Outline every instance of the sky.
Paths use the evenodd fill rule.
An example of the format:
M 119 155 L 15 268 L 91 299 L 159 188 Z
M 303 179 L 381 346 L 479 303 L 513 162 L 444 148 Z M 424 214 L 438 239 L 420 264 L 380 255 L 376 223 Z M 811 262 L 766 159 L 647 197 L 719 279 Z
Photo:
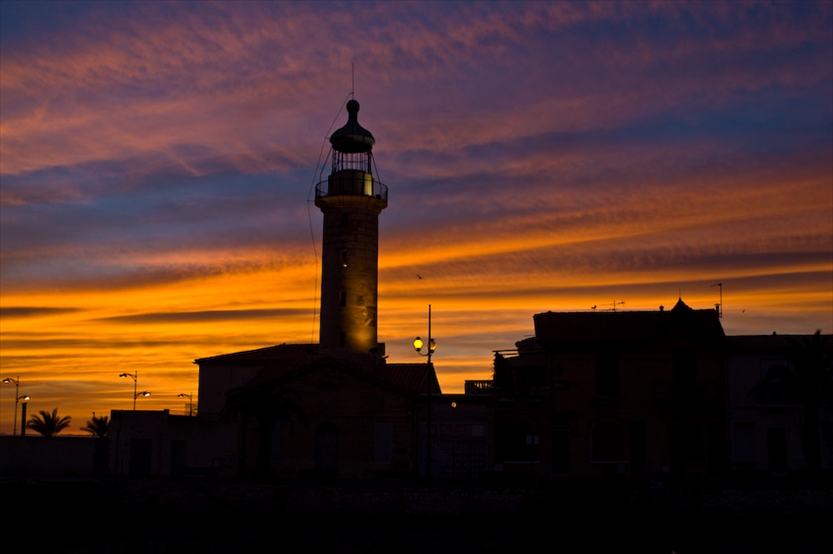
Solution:
M 19 380 L 19 395 L 29 395 L 28 413 L 54 409 L 73 418 L 69 433 L 79 433 L 89 416 L 133 407 L 133 381 L 118 374 L 137 374 L 138 408 L 184 413 L 187 393 L 197 397 L 197 358 L 280 344 L 317 342 L 322 215 L 311 201 L 331 133 L 346 122 L 345 102 L 353 95 L 361 104 L 358 121 L 373 133 L 379 178 L 389 187 L 389 206 L 380 216 L 378 333 L 392 362 L 420 362 L 411 339 L 427 333 L 429 303 L 438 348 L 433 358 L 443 392 L 462 392 L 465 379 L 489 379 L 494 352 L 533 334 L 533 314 L 549 311 L 656 310 L 682 299 L 694 309 L 713 309 L 722 291 L 724 329 L 728 335 L 833 332 L 833 2 L 816 2 L 205 2 L 1 2 L 0 7 L 0 377 Z M 0 385 L 0 433 L 13 429 L 15 387 Z

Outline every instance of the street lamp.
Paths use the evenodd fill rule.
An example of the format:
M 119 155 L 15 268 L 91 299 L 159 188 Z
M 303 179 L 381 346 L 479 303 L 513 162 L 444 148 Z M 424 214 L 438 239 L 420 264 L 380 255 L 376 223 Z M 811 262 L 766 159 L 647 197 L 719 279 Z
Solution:
M 431 329 L 431 306 L 429 303 L 428 308 L 428 345 L 426 354 L 421 352 L 425 345 L 422 339 L 418 336 L 414 339 L 413 344 L 415 350 L 419 355 L 427 357 L 427 362 L 429 369 L 429 374 L 427 398 L 426 439 L 426 479 L 430 481 L 431 475 L 431 444 L 432 440 L 431 433 L 431 417 L 432 413 L 431 398 L 433 385 L 433 381 L 430 377 L 433 372 L 433 368 L 431 360 L 432 355 L 437 347 L 436 342 L 432 336 Z
M 135 410 L 136 399 L 139 397 L 148 397 L 152 394 L 148 391 L 141 391 L 139 392 L 134 394 L 134 412 Z
M 135 411 L 136 407 L 137 389 L 138 371 L 132 374 L 130 373 L 121 373 L 118 377 L 123 378 L 129 377 L 133 379 L 134 383 L 134 393 L 133 410 Z
M 5 384 L 14 384 L 16 388 L 15 391 L 15 406 L 14 413 L 13 432 L 13 436 L 16 436 L 16 423 L 18 403 L 20 399 L 19 394 L 19 375 L 16 379 L 12 378 L 5 378 L 1 381 Z
M 193 395 L 191 394 L 181 393 L 176 396 L 179 398 L 188 398 L 189 400 L 189 416 L 190 418 L 193 414 Z
M 17 397 L 18 400 L 23 400 L 23 411 L 20 412 L 21 417 L 20 422 L 20 437 L 24 436 L 26 433 L 26 406 L 29 406 L 29 401 L 33 398 L 27 394 L 25 394 Z M 15 405 L 15 417 L 17 414 L 17 405 Z M 17 421 L 15 421 L 15 427 L 17 427 Z
M 30 396 L 26 395 L 22 395 L 16 400 L 23 400 L 21 412 L 22 416 L 21 425 L 21 437 L 25 437 L 26 431 L 26 417 L 28 402 L 30 400 Z

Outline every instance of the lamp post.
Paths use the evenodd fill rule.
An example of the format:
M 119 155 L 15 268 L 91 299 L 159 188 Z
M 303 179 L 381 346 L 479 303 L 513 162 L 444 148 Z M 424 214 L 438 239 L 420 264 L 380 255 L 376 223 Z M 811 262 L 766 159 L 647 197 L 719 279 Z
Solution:
M 16 378 L 5 378 L 1 381 L 5 384 L 14 384 L 16 388 L 15 389 L 15 406 L 14 411 L 13 432 L 13 436 L 16 436 L 16 423 L 18 403 L 20 399 L 19 394 L 19 376 Z
M 26 415 L 27 411 L 28 401 L 31 397 L 25 395 L 18 398 L 18 400 L 23 400 L 21 411 L 22 416 L 21 425 L 21 437 L 25 437 L 26 433 Z
M 148 391 L 140 391 L 142 392 L 135 393 L 134 396 L 134 412 L 135 410 L 135 406 L 136 398 L 140 397 L 148 397 L 152 394 Z
M 118 377 L 123 378 L 129 377 L 133 379 L 134 383 L 134 392 L 133 409 L 135 412 L 136 406 L 137 390 L 138 370 L 134 373 L 121 373 Z
M 427 400 L 426 435 L 426 479 L 430 481 L 431 475 L 431 444 L 432 440 L 431 433 L 431 417 L 432 411 L 431 400 L 433 381 L 430 377 L 431 373 L 429 373 Z M 430 372 L 433 372 L 431 357 L 437 346 L 436 342 L 432 336 L 431 329 L 431 306 L 429 303 L 428 308 L 428 325 L 427 352 L 423 354 L 422 350 L 425 345 L 422 339 L 418 336 L 414 339 L 413 344 L 415 350 L 419 355 L 427 357 L 427 363 Z
M 25 436 L 26 420 L 26 409 L 28 404 L 28 400 L 32 398 L 28 395 L 20 395 L 15 402 L 23 400 L 22 407 L 21 432 L 21 436 Z M 16 427 L 16 421 L 15 424 Z
M 193 416 L 193 394 L 191 394 L 181 393 L 176 396 L 179 398 L 188 398 L 189 400 L 189 417 Z

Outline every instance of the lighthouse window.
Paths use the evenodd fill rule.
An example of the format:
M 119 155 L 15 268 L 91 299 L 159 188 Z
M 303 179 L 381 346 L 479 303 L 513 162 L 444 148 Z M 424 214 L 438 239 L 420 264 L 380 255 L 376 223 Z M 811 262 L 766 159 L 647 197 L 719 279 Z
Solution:
M 341 264 L 343 268 L 347 268 L 347 251 L 342 249 L 341 254 Z
M 345 307 L 347 302 L 347 296 L 346 291 L 340 291 L 339 299 L 340 305 L 341 307 Z

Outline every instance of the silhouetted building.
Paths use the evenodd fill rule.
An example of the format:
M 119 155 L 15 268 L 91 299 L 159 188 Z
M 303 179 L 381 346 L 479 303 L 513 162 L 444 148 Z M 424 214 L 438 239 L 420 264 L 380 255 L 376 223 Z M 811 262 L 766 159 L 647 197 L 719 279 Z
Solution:
M 823 393 L 821 405 L 816 407 L 819 425 L 815 431 L 809 431 L 817 437 L 819 462 L 822 469 L 833 469 L 833 433 L 830 418 L 833 413 L 833 387 L 829 365 L 833 360 L 833 338 L 829 335 L 773 335 L 727 336 L 726 359 L 729 429 L 731 444 L 731 468 L 737 472 L 772 477 L 782 477 L 793 471 L 809 469 L 804 449 L 806 439 L 802 437 L 802 429 L 809 416 L 806 394 L 816 391 Z M 799 370 L 796 366 L 796 360 L 812 363 L 815 354 L 819 375 L 824 379 L 826 369 L 827 383 L 799 383 Z M 812 346 L 817 339 L 822 348 L 813 354 Z
M 280 394 L 292 394 L 287 399 L 298 406 L 299 414 L 288 413 L 276 420 L 272 431 L 269 466 L 276 476 L 363 479 L 413 475 L 417 468 L 420 448 L 417 433 L 417 421 L 424 409 L 426 394 L 429 388 L 435 396 L 441 392 L 432 368 L 426 364 L 399 364 L 381 363 L 368 368 L 352 360 L 319 354 L 319 345 L 280 345 L 272 347 L 196 360 L 200 367 L 200 418 L 217 420 L 226 402 L 226 392 L 243 380 L 245 387 L 255 390 L 262 388 L 271 391 L 275 402 L 280 402 Z M 244 472 L 254 472 L 259 445 L 260 423 L 254 417 L 237 420 L 240 431 L 237 457 Z
M 130 412 L 118 413 L 119 425 L 133 430 L 115 441 L 122 460 L 128 458 L 132 467 L 147 467 L 146 457 L 176 460 L 167 469 L 163 463 L 150 466 L 163 475 L 178 469 L 219 468 L 222 473 L 232 466 L 244 474 L 259 469 L 278 475 L 361 479 L 419 474 L 426 468 L 428 402 L 439 402 L 441 392 L 432 364 L 389 364 L 377 336 L 378 260 L 378 217 L 387 205 L 388 189 L 373 175 L 373 135 L 358 123 L 359 102 L 351 99 L 347 104 L 348 122 L 331 135 L 330 176 L 316 186 L 315 202 L 323 214 L 320 344 L 285 344 L 195 360 L 199 367 L 198 420 L 209 426 L 223 425 L 222 421 L 234 420 L 223 427 L 223 443 L 213 446 L 176 443 L 178 450 L 146 441 L 145 434 L 168 440 L 168 433 L 160 431 L 170 423 L 129 421 Z M 469 475 L 487 468 L 488 438 L 483 425 L 472 425 L 472 410 L 459 410 L 466 420 L 454 428 L 461 443 L 464 424 L 472 427 L 467 449 L 451 451 L 451 474 L 455 474 L 457 457 L 472 451 L 478 458 L 477 464 L 464 464 Z M 443 449 L 438 446 L 438 461 L 443 460 Z M 234 428 L 232 441 L 228 439 L 229 428 Z
M 472 383 L 472 393 L 487 393 L 493 397 L 494 441 L 494 463 L 503 472 L 517 472 L 546 479 L 573 478 L 655 479 L 670 475 L 717 477 L 725 467 L 726 455 L 723 361 L 724 333 L 715 310 L 693 310 L 680 300 L 671 311 L 540 313 L 534 316 L 535 336 L 515 343 L 518 350 L 497 352 L 493 383 Z
M 217 419 L 193 417 L 185 415 L 171 415 L 168 410 L 157 411 L 147 410 L 111 410 L 110 455 L 111 471 L 116 475 L 127 475 L 136 477 L 196 474 L 231 477 L 237 475 L 237 435 L 235 427 L 227 425 Z
M 496 351 L 494 379 L 466 382 L 463 395 L 442 395 L 432 364 L 389 364 L 377 335 L 379 214 L 387 207 L 388 189 L 373 174 L 373 135 L 358 124 L 359 103 L 347 102 L 348 122 L 331 136 L 330 175 L 316 186 L 315 203 L 323 212 L 320 344 L 285 344 L 199 359 L 198 417 L 182 417 L 163 412 L 113 411 L 111 465 L 116 474 L 153 475 L 196 473 L 354 479 L 429 476 L 438 479 L 471 479 L 497 474 L 546 482 L 566 479 L 665 483 L 675 489 L 720 477 L 728 468 L 780 474 L 807 466 L 800 426 L 807 416 L 806 407 L 784 389 L 760 386 L 770 372 L 794 372 L 789 337 L 725 337 L 717 310 L 693 310 L 680 299 L 672 310 L 547 313 L 534 314 L 535 336 L 517 342 L 513 350 Z M 821 418 L 818 428 L 821 468 L 833 469 L 833 438 L 829 419 Z M 828 396 L 816 411 L 823 417 L 832 400 Z

